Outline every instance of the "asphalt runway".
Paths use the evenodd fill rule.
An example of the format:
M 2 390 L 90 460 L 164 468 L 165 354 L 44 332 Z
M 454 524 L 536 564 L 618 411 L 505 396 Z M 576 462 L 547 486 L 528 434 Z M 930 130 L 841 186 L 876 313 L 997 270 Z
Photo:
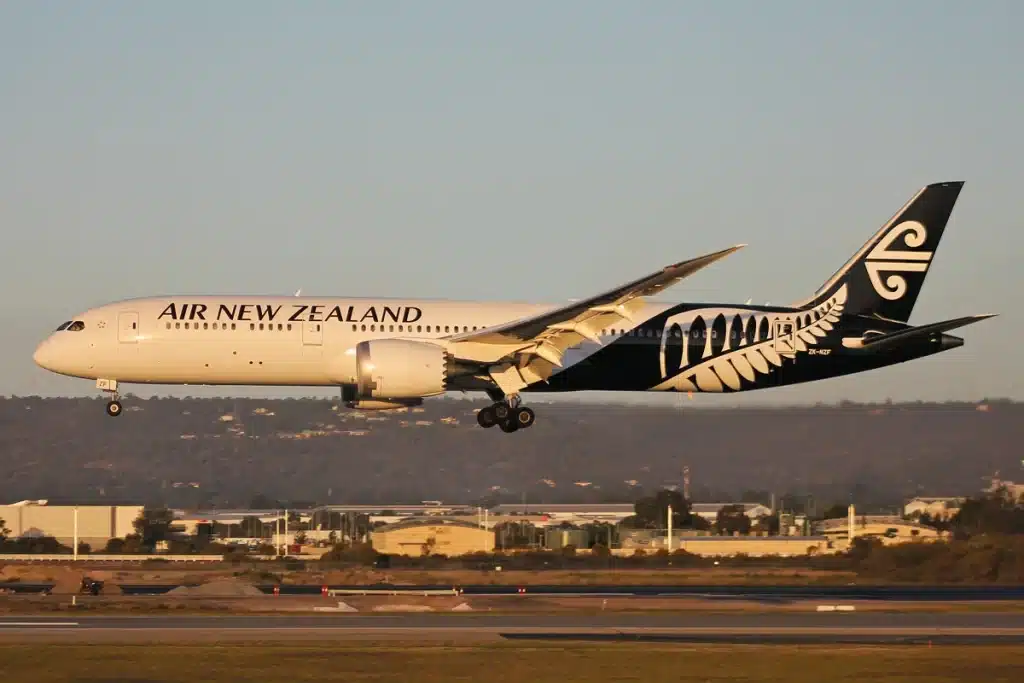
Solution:
M 859 600 L 908 602 L 1015 601 L 1024 600 L 1024 586 L 898 586 L 710 585 L 533 585 L 524 587 L 528 595 L 572 597 L 685 597 L 722 600 L 751 600 L 768 603 L 785 603 L 801 600 Z M 332 585 L 328 589 L 358 593 L 416 593 L 426 591 L 453 591 L 453 585 Z M 520 585 L 459 585 L 460 594 L 468 596 L 510 596 L 519 594 Z M 124 595 L 162 595 L 175 588 L 179 584 L 118 584 Z M 322 585 L 302 585 L 286 584 L 279 587 L 281 595 L 320 595 Z M 53 583 L 5 583 L 4 588 L 19 593 L 37 593 L 52 589 Z M 273 595 L 274 585 L 265 584 L 256 586 L 264 593 Z
M 910 642 L 959 643 L 1012 643 L 1024 645 L 1024 613 L 942 613 L 938 614 L 818 613 L 663 615 L 612 614 L 600 615 L 526 615 L 444 614 L 371 615 L 207 616 L 180 615 L 142 616 L 80 616 L 72 612 L 60 617 L 0 617 L 0 640 L 35 638 L 87 641 L 118 639 L 218 641 L 224 639 L 377 640 L 399 638 L 403 640 L 460 640 L 464 639 L 668 641 L 698 643 L 906 643 Z

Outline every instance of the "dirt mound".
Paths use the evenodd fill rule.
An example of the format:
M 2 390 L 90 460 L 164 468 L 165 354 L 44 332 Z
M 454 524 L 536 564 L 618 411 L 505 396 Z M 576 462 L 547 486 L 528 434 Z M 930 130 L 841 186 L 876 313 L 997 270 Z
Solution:
M 241 582 L 228 580 L 218 580 L 196 586 L 180 586 L 168 592 L 168 595 L 175 596 L 200 597 L 259 597 L 265 594 L 253 585 Z
M 54 585 L 51 590 L 51 594 L 56 595 L 71 595 L 80 593 L 82 578 L 82 574 L 62 573 L 55 578 Z

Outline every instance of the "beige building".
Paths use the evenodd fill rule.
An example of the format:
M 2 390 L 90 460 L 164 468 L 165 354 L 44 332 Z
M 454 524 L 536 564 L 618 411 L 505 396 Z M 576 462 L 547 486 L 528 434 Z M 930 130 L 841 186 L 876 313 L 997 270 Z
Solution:
M 418 556 L 432 554 L 456 556 L 479 552 L 493 552 L 495 545 L 495 537 L 493 531 L 481 528 L 474 523 L 463 520 L 445 519 L 416 519 L 383 526 L 373 530 L 371 536 L 371 543 L 376 551 L 383 554 Z
M 917 497 L 907 502 L 904 507 L 904 516 L 910 518 L 917 517 L 926 514 L 933 518 L 947 519 L 955 516 L 964 500 L 960 497 Z
M 936 529 L 896 516 L 868 515 L 855 515 L 852 524 L 853 538 L 868 538 L 881 540 L 884 544 L 892 544 L 918 540 L 936 540 L 941 536 Z M 849 543 L 851 526 L 850 518 L 824 520 L 816 525 L 818 532 L 834 543 L 841 543 L 844 547 Z
M 708 557 L 730 557 L 740 555 L 751 557 L 790 557 L 833 552 L 827 539 L 822 536 L 735 536 L 701 535 L 674 532 L 671 547 L 672 552 L 680 549 L 693 554 Z M 665 532 L 642 533 L 646 530 L 640 530 L 640 533 L 627 533 L 622 538 L 622 547 L 612 552 L 621 555 L 633 555 L 637 550 L 650 553 L 669 549 Z
M 76 506 L 51 506 L 45 501 L 25 501 L 0 507 L 0 519 L 4 519 L 6 528 L 10 530 L 9 538 L 38 537 L 52 537 L 65 545 L 72 546 L 76 525 Z M 77 528 L 79 541 L 90 545 L 93 550 L 102 549 L 110 538 L 123 537 L 134 532 L 133 522 L 142 514 L 143 506 L 120 506 L 82 505 L 77 507 Z

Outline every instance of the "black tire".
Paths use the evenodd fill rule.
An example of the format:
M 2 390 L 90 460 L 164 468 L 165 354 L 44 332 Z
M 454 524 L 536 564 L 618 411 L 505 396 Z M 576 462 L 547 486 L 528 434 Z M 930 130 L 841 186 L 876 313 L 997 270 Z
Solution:
M 527 407 L 522 407 L 515 412 L 515 419 L 519 428 L 523 428 L 523 429 L 531 427 L 534 423 L 536 418 L 534 411 Z
M 118 401 L 110 401 L 106 407 L 106 412 L 108 416 L 115 417 L 119 416 L 122 412 L 122 404 Z
M 507 420 L 509 417 L 511 412 L 508 404 L 501 402 L 503 403 L 497 403 L 492 406 L 496 419 L 500 422 Z
M 517 421 L 512 419 L 506 419 L 499 422 L 500 427 L 503 432 L 508 433 L 512 433 L 518 430 L 519 426 Z
M 498 424 L 498 419 L 492 406 L 482 408 L 477 414 L 477 420 L 479 425 L 484 428 L 491 428 Z

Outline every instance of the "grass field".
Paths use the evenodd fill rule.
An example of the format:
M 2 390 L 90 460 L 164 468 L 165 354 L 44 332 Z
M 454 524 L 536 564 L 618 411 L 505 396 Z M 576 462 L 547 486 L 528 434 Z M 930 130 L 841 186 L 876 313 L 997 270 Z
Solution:
M 784 681 L 788 683 L 836 683 L 869 681 L 873 683 L 978 681 L 1016 683 L 1024 669 L 1024 645 L 1011 647 L 843 646 L 683 646 L 636 644 L 483 645 L 361 644 L 293 644 L 248 642 L 243 644 L 175 645 L 142 643 L 126 645 L 0 644 L 0 668 L 6 680 L 39 683 L 94 683 L 117 680 L 126 683 L 228 683 L 248 681 L 384 682 L 449 683 L 568 683 L 583 682 Z

